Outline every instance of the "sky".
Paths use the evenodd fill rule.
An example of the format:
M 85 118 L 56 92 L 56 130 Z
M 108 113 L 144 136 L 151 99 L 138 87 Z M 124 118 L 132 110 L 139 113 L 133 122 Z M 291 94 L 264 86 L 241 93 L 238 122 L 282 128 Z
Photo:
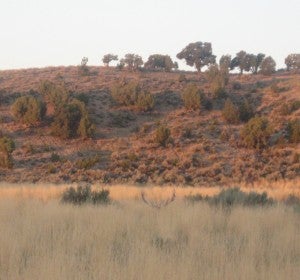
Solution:
M 238 51 L 243 50 L 255 54 L 261 52 L 272 56 L 277 63 L 277 68 L 284 67 L 284 58 L 291 53 L 300 53 L 300 0 L 201 0 L 40 0 L 0 0 L 0 69 L 11 69 L 67 65 L 79 65 L 83 56 L 89 57 L 88 65 L 102 65 L 102 58 L 104 54 L 111 53 L 118 54 L 120 59 L 127 53 L 138 53 L 146 61 L 150 54 L 168 54 L 175 60 L 177 54 L 189 43 L 199 41 L 212 43 L 213 51 L 218 60 L 222 54 L 228 54 L 235 55 Z M 182 61 L 179 65 L 181 69 L 193 70 Z

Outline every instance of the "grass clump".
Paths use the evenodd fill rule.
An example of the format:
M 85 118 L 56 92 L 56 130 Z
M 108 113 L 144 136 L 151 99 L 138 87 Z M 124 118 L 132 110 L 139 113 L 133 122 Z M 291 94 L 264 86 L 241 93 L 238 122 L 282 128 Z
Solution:
M 81 186 L 82 185 L 76 187 L 78 188 L 71 187 L 65 190 L 61 198 L 61 202 L 66 203 L 70 203 L 76 205 L 91 204 L 95 205 L 100 204 L 109 204 L 111 200 L 110 201 L 109 194 L 109 190 L 105 190 L 103 189 L 99 191 L 94 191 L 92 190 L 90 185 L 89 184 Z

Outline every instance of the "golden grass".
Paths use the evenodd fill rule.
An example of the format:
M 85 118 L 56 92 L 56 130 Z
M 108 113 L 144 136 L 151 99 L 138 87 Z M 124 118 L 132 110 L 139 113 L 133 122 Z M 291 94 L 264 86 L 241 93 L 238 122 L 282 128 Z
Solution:
M 188 195 L 200 194 L 204 196 L 212 196 L 219 193 L 222 188 L 220 187 L 176 187 L 172 186 L 158 187 L 142 187 L 123 185 L 106 186 L 94 185 L 94 188 L 105 188 L 110 190 L 110 197 L 114 200 L 140 200 L 141 191 L 143 190 L 150 196 L 157 198 L 157 199 L 164 198 L 172 193 L 173 189 L 176 188 L 176 195 L 178 198 L 182 198 Z M 2 183 L 0 186 L 0 198 L 35 198 L 44 201 L 48 201 L 54 199 L 59 199 L 62 193 L 69 185 L 37 184 L 14 184 Z M 283 200 L 290 195 L 294 195 L 300 198 L 300 180 L 292 180 L 290 181 L 282 181 L 274 182 L 262 181 L 253 185 L 241 184 L 241 190 L 246 192 L 253 191 L 261 193 L 266 191 L 270 197 L 279 200 Z
M 0 200 L 0 279 L 11 280 L 41 280 L 76 279 L 151 280 L 170 279 L 174 280 L 199 279 L 207 280 L 222 279 L 299 279 L 300 267 L 300 225 L 299 214 L 283 207 L 257 208 L 236 208 L 229 212 L 214 209 L 203 203 L 191 205 L 178 201 L 159 211 L 150 208 L 140 202 L 125 201 L 105 207 L 94 207 L 90 206 L 78 207 L 59 204 L 56 200 L 45 203 L 35 200 Z

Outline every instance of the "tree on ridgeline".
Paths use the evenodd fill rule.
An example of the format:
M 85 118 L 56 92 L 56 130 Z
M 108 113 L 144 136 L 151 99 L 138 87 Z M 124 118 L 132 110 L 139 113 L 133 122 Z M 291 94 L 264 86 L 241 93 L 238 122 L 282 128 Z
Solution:
M 144 66 L 146 69 L 153 70 L 163 70 L 168 72 L 174 69 L 178 68 L 178 64 L 174 63 L 169 55 L 153 54 L 155 55 L 150 55 L 147 62 L 146 62 Z
M 118 59 L 118 55 L 109 54 L 105 54 L 107 55 L 104 55 L 102 60 L 104 64 L 108 67 L 109 67 L 110 62 L 115 61 L 119 60 Z
M 177 54 L 177 58 L 180 59 L 184 59 L 186 62 L 186 64 L 197 69 L 198 72 L 201 72 L 201 70 L 204 66 L 208 66 L 215 63 L 216 59 L 216 57 L 212 52 L 212 47 L 211 43 L 207 42 L 202 42 L 198 41 L 200 42 L 191 43 L 184 48 L 181 52 Z
M 262 62 L 260 66 L 260 70 L 262 74 L 266 75 L 270 75 L 276 71 L 276 62 L 274 60 L 271 56 L 269 56 L 265 58 Z
M 289 54 L 285 59 L 285 63 L 287 67 L 287 71 L 293 70 L 297 70 L 300 69 L 300 54 Z
M 144 63 L 142 57 L 136 54 L 134 54 L 128 53 L 130 54 L 126 54 L 124 58 L 120 60 L 120 65 L 124 65 L 125 66 L 131 71 L 135 71 L 139 69 Z

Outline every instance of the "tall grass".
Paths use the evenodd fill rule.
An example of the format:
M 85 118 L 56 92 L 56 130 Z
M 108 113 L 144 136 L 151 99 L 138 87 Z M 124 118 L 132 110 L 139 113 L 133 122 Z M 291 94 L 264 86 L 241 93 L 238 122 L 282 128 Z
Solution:
M 204 203 L 188 204 L 178 200 L 159 211 L 137 201 L 121 202 L 107 206 L 86 206 L 78 207 L 61 204 L 55 200 L 46 202 L 27 199 L 0 199 L 0 279 L 12 280 L 89 279 L 139 280 L 166 279 L 212 279 L 298 279 L 300 271 L 300 214 L 282 206 L 263 208 L 234 208 L 228 212 L 213 208 Z

